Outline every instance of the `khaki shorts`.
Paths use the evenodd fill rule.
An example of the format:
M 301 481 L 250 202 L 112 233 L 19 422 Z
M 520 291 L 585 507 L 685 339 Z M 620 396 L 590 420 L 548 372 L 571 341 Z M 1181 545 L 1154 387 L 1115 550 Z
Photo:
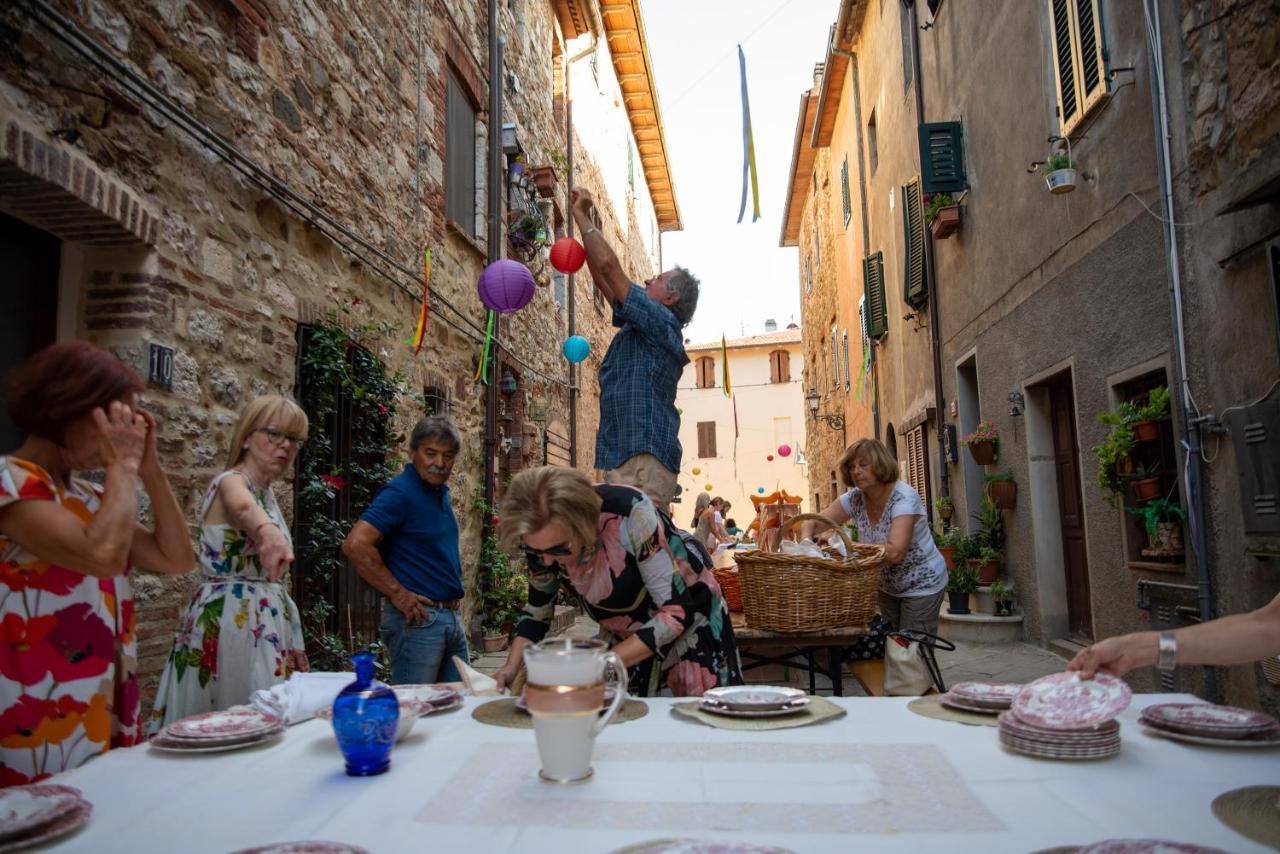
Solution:
M 631 485 L 646 493 L 657 507 L 670 515 L 671 503 L 675 496 L 677 484 L 677 474 L 669 470 L 652 454 L 637 454 L 627 459 L 620 467 L 603 472 L 605 483 Z

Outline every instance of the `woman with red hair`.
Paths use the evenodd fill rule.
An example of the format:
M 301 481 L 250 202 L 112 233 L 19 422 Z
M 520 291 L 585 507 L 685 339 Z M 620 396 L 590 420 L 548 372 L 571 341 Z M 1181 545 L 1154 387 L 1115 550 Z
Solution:
M 0 727 L 0 787 L 30 782 L 76 766 L 110 748 L 134 744 L 140 737 L 139 699 L 136 674 L 136 617 L 129 575 L 134 565 L 159 573 L 185 573 L 196 565 L 184 518 L 157 457 L 155 418 L 137 408 L 136 397 L 143 387 L 136 374 L 111 354 L 84 341 L 54 345 L 35 354 L 8 374 L 5 391 L 8 416 L 27 435 L 21 446 L 0 459 Z M 155 532 L 138 523 L 137 480 L 148 494 Z M 106 469 L 101 485 L 75 476 L 75 472 Z

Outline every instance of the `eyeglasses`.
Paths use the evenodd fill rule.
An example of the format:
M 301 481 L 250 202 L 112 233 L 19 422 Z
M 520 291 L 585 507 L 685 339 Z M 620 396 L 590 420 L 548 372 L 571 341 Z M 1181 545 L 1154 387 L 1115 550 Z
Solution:
M 261 432 L 265 434 L 270 442 L 277 447 L 282 446 L 287 442 L 292 443 L 294 447 L 300 450 L 306 444 L 306 439 L 269 427 L 259 428 L 256 432 Z
M 547 556 L 554 557 L 564 557 L 572 555 L 572 551 L 567 542 L 544 549 L 535 549 L 528 546 L 523 546 L 523 550 L 526 556 L 531 559 Z

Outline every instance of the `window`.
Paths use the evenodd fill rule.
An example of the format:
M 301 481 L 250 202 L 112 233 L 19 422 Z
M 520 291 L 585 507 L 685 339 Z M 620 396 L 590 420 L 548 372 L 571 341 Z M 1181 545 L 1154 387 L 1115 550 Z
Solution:
M 931 504 L 929 497 L 928 451 L 927 446 L 926 425 L 923 424 L 905 433 L 907 447 L 906 468 L 906 480 L 920 495 L 927 510 Z
M 805 264 L 805 292 L 810 293 L 812 286 L 812 261 L 811 257 L 806 257 Z
M 846 154 L 841 166 L 841 183 L 842 203 L 843 221 L 846 228 L 850 221 L 852 210 L 848 174 L 848 159 Z
M 922 170 L 922 192 L 926 194 L 941 193 L 954 193 L 968 188 L 963 155 L 963 125 L 959 122 L 946 122 L 924 123 L 919 126 L 918 132 Z
M 469 236 L 476 237 L 476 121 L 474 108 L 453 73 L 449 71 L 447 79 L 446 179 L 445 183 L 446 215 Z
M 697 422 L 698 458 L 716 458 L 716 422 L 712 421 Z
M 878 165 L 878 153 L 876 127 L 875 109 L 873 109 L 868 120 L 867 131 L 867 138 L 870 173 L 874 175 Z
M 902 186 L 902 207 L 904 223 L 905 244 L 903 301 L 914 308 L 920 308 L 927 300 L 927 287 L 925 245 L 925 227 L 924 212 L 919 179 L 915 179 Z
M 439 415 L 447 416 L 451 414 L 451 402 L 448 389 L 442 385 L 432 385 L 424 388 L 424 416 Z
M 864 280 L 864 291 L 866 303 L 867 332 L 870 338 L 879 339 L 887 333 L 887 312 L 884 293 L 883 268 L 883 259 L 881 251 L 865 257 L 863 264 Z
M 707 356 L 697 358 L 695 365 L 697 384 L 697 388 L 712 388 L 716 387 L 715 367 L 715 361 L 713 357 Z
M 841 337 L 841 342 L 843 366 L 844 378 L 844 387 L 846 392 L 851 389 L 851 381 L 849 355 L 849 346 L 847 330 L 843 330 Z
M 565 275 L 555 271 L 552 276 L 554 299 L 559 310 L 563 311 L 567 304 L 567 295 L 566 290 L 567 280 Z
M 912 34 L 913 22 L 913 14 L 910 3 L 900 3 L 900 25 L 902 48 L 904 90 L 909 89 L 913 78 Z
M 1107 78 L 1105 45 L 1101 28 L 1101 0 L 1048 0 L 1052 28 L 1054 63 L 1061 134 L 1068 137 L 1077 129 L 1087 114 L 1109 95 L 1109 84 Z
M 836 327 L 834 325 L 831 330 L 830 341 L 831 345 L 832 375 L 832 388 L 839 389 L 841 383 L 838 340 Z
M 790 353 L 786 350 L 777 350 L 769 353 L 771 383 L 785 383 L 790 382 Z

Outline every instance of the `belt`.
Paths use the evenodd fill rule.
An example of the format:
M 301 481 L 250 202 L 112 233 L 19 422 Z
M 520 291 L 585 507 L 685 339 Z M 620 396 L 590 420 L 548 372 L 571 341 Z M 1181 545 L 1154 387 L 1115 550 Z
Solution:
M 427 607 L 441 608 L 455 611 L 460 609 L 461 599 L 455 599 L 440 601 L 433 600 L 423 597 L 426 601 Z

